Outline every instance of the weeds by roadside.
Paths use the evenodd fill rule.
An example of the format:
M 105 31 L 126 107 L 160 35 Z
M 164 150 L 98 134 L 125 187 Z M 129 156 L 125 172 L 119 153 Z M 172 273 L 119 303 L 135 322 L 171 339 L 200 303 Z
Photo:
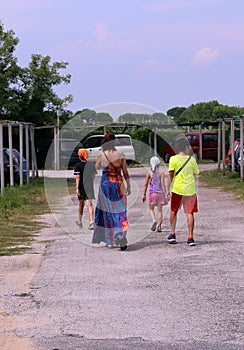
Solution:
M 213 170 L 211 171 L 204 171 L 200 173 L 200 181 L 205 183 L 210 187 L 217 187 L 221 189 L 222 191 L 226 192 L 230 192 L 235 194 L 237 200 L 244 200 L 244 181 L 242 181 L 237 173 L 236 172 L 233 176 L 231 172 L 227 171 L 225 176 L 222 175 L 222 171 L 217 170 Z
M 36 233 L 43 225 L 41 222 L 34 220 L 35 216 L 49 212 L 49 208 L 46 200 L 44 188 L 44 182 L 43 178 L 37 178 L 34 182 L 28 186 L 18 187 L 7 187 L 5 190 L 4 196 L 0 196 L 0 219 L 1 223 L 0 234 L 0 256 L 7 255 L 14 255 L 19 254 L 31 249 L 30 245 Z

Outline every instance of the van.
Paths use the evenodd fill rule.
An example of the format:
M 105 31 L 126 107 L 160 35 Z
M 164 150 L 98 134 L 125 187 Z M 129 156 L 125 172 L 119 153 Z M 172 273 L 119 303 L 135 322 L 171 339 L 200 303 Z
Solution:
M 117 134 L 115 135 L 116 139 L 115 144 L 116 149 L 123 153 L 127 161 L 134 161 L 135 159 L 135 151 L 132 142 L 131 136 L 126 134 Z M 89 137 L 83 141 L 82 139 L 82 142 L 84 146 L 88 151 L 88 160 L 92 161 L 96 161 L 98 156 L 102 151 L 101 144 L 104 137 L 104 135 L 102 134 L 96 134 L 98 135 L 93 135 Z
M 178 151 L 176 145 L 179 138 L 185 137 L 187 138 L 192 149 L 191 153 L 198 161 L 200 154 L 200 132 L 186 132 L 188 133 L 183 133 L 176 136 L 171 144 L 167 144 L 162 150 L 161 156 L 167 164 L 171 156 L 176 154 Z M 202 159 L 209 159 L 217 161 L 218 157 L 218 132 L 202 131 Z

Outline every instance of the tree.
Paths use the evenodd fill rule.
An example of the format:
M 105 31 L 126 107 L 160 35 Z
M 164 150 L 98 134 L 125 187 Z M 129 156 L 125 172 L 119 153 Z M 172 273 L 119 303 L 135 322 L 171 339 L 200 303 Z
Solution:
M 108 124 L 113 122 L 113 118 L 111 117 L 109 113 L 101 112 L 99 113 L 97 113 L 96 118 L 97 122 L 101 123 L 102 124 Z
M 152 116 L 148 114 L 140 113 L 142 114 L 132 113 L 126 113 L 124 114 L 119 116 L 118 121 L 119 122 L 123 123 L 138 124 L 144 124 L 150 122 L 151 122 L 151 120 Z
M 165 113 L 167 113 L 167 117 L 168 116 L 173 119 L 173 120 L 177 122 L 179 119 L 181 115 L 186 109 L 186 107 L 174 107 L 170 109 Z
M 0 114 L 2 119 L 10 119 L 19 110 L 18 97 L 18 87 L 21 68 L 17 64 L 17 58 L 13 55 L 19 40 L 15 35 L 14 30 L 5 31 L 2 23 L 0 21 Z
M 151 118 L 151 122 L 157 124 L 168 123 L 168 119 L 165 115 L 165 114 L 158 112 L 154 113 L 153 113 Z
M 180 116 L 178 119 L 179 122 L 192 121 L 211 121 L 215 120 L 213 113 L 214 109 L 220 104 L 216 101 L 211 101 L 209 102 L 200 102 L 194 105 L 195 104 L 193 104 L 187 108 L 186 109 Z
M 235 116 L 239 116 L 243 114 L 243 108 L 237 107 L 232 107 L 224 105 L 220 105 L 215 107 L 213 112 L 213 116 L 215 120 L 220 119 L 229 118 Z
M 38 125 L 53 123 L 55 122 L 57 109 L 63 111 L 69 102 L 72 102 L 73 98 L 71 94 L 62 99 L 55 93 L 53 89 L 54 87 L 63 83 L 67 84 L 70 83 L 71 78 L 70 74 L 65 75 L 61 75 L 59 71 L 66 68 L 68 64 L 67 62 L 55 62 L 51 64 L 51 56 L 46 56 L 44 57 L 39 54 L 32 54 L 31 61 L 28 67 L 22 69 L 22 110 L 21 110 L 24 121 L 28 122 L 32 122 Z

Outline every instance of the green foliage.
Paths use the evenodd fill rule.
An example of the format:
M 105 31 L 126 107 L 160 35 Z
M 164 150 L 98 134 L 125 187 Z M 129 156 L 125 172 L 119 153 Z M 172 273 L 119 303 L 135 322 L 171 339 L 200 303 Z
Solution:
M 186 109 L 186 107 L 174 107 L 170 109 L 167 112 L 167 116 L 171 117 L 176 123 L 178 121 L 180 117 Z
M 150 123 L 157 124 L 167 123 L 168 122 L 168 118 L 165 115 L 165 114 L 158 112 L 152 114 L 148 114 L 140 113 L 141 114 L 135 113 L 126 113 L 122 115 L 119 116 L 118 121 L 118 122 L 132 124 L 136 124 L 138 125 Z
M 19 41 L 15 34 L 13 30 L 5 31 L 3 26 L 0 21 L 0 114 L 1 118 L 5 118 L 10 116 L 14 114 L 18 109 L 18 88 L 20 72 L 20 69 L 17 64 L 17 59 L 14 55 L 15 48 Z
M 56 110 L 63 110 L 67 103 L 72 101 L 72 96 L 69 95 L 62 99 L 59 98 L 52 88 L 63 83 L 67 84 L 70 83 L 71 77 L 69 74 L 65 75 L 61 75 L 59 71 L 62 69 L 66 69 L 68 64 L 67 62 L 55 62 L 51 64 L 51 56 L 42 57 L 39 53 L 31 56 L 31 61 L 28 67 L 22 69 L 22 79 L 23 83 L 22 92 L 23 94 L 21 114 L 25 122 L 32 122 L 37 125 L 54 124 L 56 117 Z
M 200 102 L 194 105 L 193 104 L 186 108 L 182 107 L 174 107 L 167 111 L 167 115 L 173 118 L 175 122 L 207 121 L 216 121 L 216 120 L 235 116 L 239 116 L 244 113 L 244 109 L 240 107 L 230 106 L 223 105 L 218 103 L 219 102 L 214 100 L 209 102 Z
M 60 99 L 52 88 L 61 84 L 69 84 L 71 79 L 70 74 L 64 75 L 60 75 L 60 70 L 67 68 L 68 62 L 55 62 L 51 63 L 51 57 L 47 56 L 43 57 L 39 54 L 33 54 L 28 67 L 22 68 L 17 65 L 17 58 L 13 55 L 19 41 L 13 30 L 5 31 L 2 23 L 0 21 L 0 115 L 1 119 L 15 120 L 35 123 L 37 125 L 54 124 L 56 117 L 56 110 L 64 111 L 67 106 L 73 99 L 72 94 Z M 63 116 L 64 122 L 68 119 Z

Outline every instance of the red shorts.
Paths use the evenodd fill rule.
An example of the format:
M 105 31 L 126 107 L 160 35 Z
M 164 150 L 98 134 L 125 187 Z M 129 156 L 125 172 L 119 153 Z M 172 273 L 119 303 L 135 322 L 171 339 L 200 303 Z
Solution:
M 149 198 L 149 204 L 152 205 L 157 205 L 161 204 L 162 205 L 166 205 L 167 203 L 167 199 L 165 197 L 164 193 L 150 193 Z
M 189 196 L 180 195 L 173 192 L 171 194 L 171 210 L 175 212 L 178 212 L 182 205 L 183 203 L 184 212 L 187 213 L 194 213 L 198 212 L 198 205 L 197 198 L 196 194 Z

